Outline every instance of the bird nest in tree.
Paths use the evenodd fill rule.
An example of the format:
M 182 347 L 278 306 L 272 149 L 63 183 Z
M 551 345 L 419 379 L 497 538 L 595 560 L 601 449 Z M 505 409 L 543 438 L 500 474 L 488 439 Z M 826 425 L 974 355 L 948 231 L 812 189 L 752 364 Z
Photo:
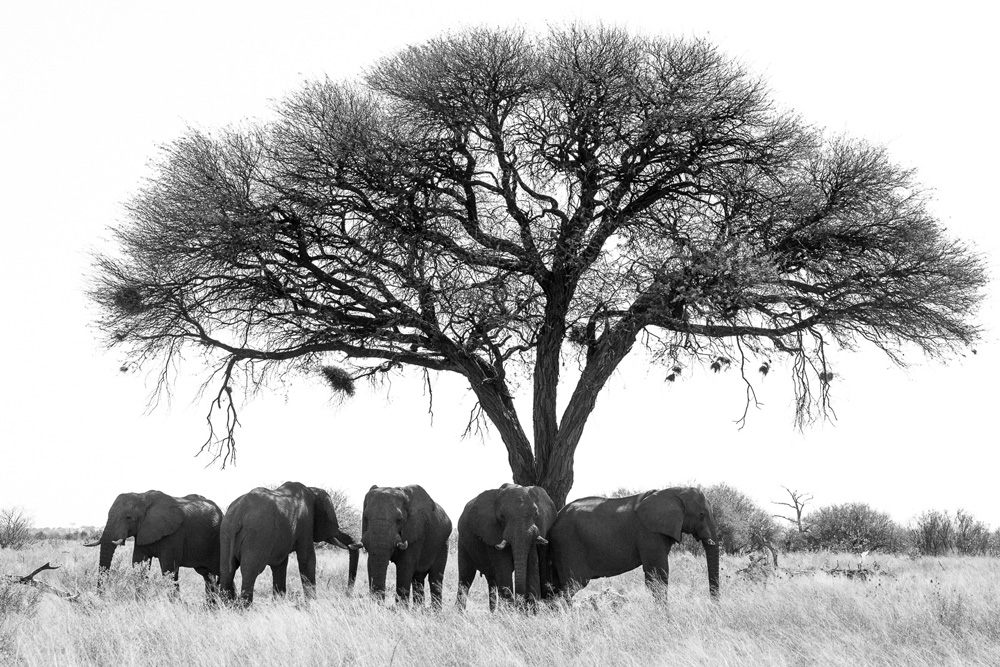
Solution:
M 115 307 L 122 312 L 128 315 L 133 315 L 142 311 L 144 307 L 142 296 L 139 290 L 133 287 L 124 287 L 114 292 L 113 299 Z
M 320 367 L 320 373 L 334 392 L 342 394 L 349 397 L 354 395 L 355 391 L 355 384 L 354 379 L 347 371 L 335 366 L 328 365 Z

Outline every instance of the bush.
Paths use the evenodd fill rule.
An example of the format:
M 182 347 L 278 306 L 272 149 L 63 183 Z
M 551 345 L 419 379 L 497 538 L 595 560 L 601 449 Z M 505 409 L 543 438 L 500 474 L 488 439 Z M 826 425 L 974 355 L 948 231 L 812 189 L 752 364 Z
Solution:
M 721 538 L 724 551 L 730 555 L 775 548 L 780 539 L 781 531 L 772 517 L 744 493 L 726 484 L 716 484 L 703 490 L 712 507 Z
M 914 521 L 915 525 L 913 530 L 915 546 L 921 555 L 942 555 L 950 552 L 954 546 L 954 527 L 951 519 L 947 512 L 943 512 L 936 510 L 929 510 L 918 516 Z
M 355 504 L 351 500 L 345 491 L 338 489 L 326 489 L 330 495 L 335 509 L 340 529 L 359 542 L 361 538 L 362 514 L 361 509 Z
M 837 551 L 856 552 L 878 550 L 884 553 L 900 553 L 907 549 L 909 541 L 904 530 L 892 520 L 888 514 L 875 510 L 865 503 L 850 503 L 839 505 L 833 505 L 821 508 L 808 516 L 813 526 L 809 536 L 815 548 Z
M 0 510 L 0 548 L 19 549 L 25 548 L 35 541 L 35 530 L 32 524 L 32 518 L 23 507 L 11 507 Z
M 991 535 L 988 525 L 978 520 L 973 515 L 960 508 L 956 511 L 955 524 L 955 549 L 960 554 L 974 556 L 989 554 L 991 549 Z
M 978 520 L 971 514 L 963 509 L 958 509 L 953 519 L 947 511 L 930 510 L 923 513 L 914 520 L 913 534 L 916 547 L 921 554 L 936 556 L 952 553 L 971 556 L 996 554 L 998 545 L 996 533 L 991 533 L 988 525 Z
M 800 531 L 794 528 L 788 528 L 783 535 L 782 546 L 784 551 L 792 553 L 797 552 L 810 551 L 816 549 L 815 541 L 812 537 L 810 532 L 806 532 Z

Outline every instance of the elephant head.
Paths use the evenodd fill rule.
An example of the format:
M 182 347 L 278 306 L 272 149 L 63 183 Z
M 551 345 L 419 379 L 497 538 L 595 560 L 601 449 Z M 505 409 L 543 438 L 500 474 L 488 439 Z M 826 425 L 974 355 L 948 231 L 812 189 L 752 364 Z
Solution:
M 703 492 L 695 488 L 669 488 L 646 493 L 639 499 L 636 509 L 636 513 L 640 522 L 649 530 L 669 536 L 676 542 L 680 541 L 684 533 L 691 535 L 701 542 L 705 550 L 707 563 L 710 593 L 714 596 L 719 595 L 719 561 L 720 541 L 718 528 L 710 505 Z
M 371 592 L 384 597 L 386 571 L 389 563 L 400 552 L 407 550 L 423 537 L 434 508 L 434 502 L 424 489 L 418 485 L 403 487 L 380 487 L 373 485 L 365 497 L 363 506 L 362 543 L 368 554 L 368 567 Z
M 127 538 L 134 537 L 138 546 L 150 544 L 177 531 L 184 522 L 184 514 L 176 499 L 159 491 L 150 490 L 144 493 L 124 493 L 119 495 L 110 508 L 106 524 L 99 540 L 84 546 L 101 546 L 99 565 L 101 570 L 109 570 L 116 546 L 122 546 Z
M 539 576 L 540 561 L 537 547 L 549 544 L 546 537 L 556 515 L 556 507 L 545 490 L 537 486 L 524 486 L 508 483 L 495 490 L 490 490 L 481 495 L 470 509 L 479 539 L 500 550 L 510 547 L 513 556 L 514 572 L 514 594 L 529 599 L 540 596 L 541 587 Z
M 358 553 L 361 547 L 360 543 L 355 542 L 354 538 L 341 530 L 332 498 L 326 490 L 315 487 L 308 487 L 314 496 L 313 517 L 313 538 L 314 542 L 324 541 L 349 550 L 348 590 L 354 587 L 359 558 Z

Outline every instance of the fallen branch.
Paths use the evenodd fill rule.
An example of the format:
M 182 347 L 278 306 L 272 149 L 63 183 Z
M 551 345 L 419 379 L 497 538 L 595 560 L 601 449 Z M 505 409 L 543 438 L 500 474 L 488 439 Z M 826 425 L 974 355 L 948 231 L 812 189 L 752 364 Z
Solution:
M 6 575 L 5 579 L 10 583 L 22 584 L 32 586 L 44 592 L 50 593 L 68 601 L 74 602 L 79 600 L 80 592 L 74 594 L 49 584 L 34 579 L 35 575 L 46 570 L 54 570 L 59 568 L 59 566 L 52 566 L 49 562 L 37 568 L 29 574 L 24 576 L 12 575 Z

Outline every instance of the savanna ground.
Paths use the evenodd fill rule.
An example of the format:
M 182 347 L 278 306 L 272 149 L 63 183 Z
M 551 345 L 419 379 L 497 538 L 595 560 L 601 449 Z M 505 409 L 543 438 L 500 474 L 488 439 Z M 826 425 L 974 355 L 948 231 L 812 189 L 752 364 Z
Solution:
M 709 599 L 704 559 L 681 553 L 673 554 L 668 606 L 659 608 L 644 589 L 639 571 L 615 579 L 595 581 L 574 599 L 574 605 L 527 616 L 514 612 L 488 614 L 484 581 L 476 581 L 465 615 L 454 610 L 456 564 L 452 557 L 446 582 L 446 605 L 442 613 L 403 611 L 377 606 L 364 595 L 365 558 L 361 558 L 359 585 L 352 597 L 345 595 L 347 558 L 342 551 L 319 551 L 317 601 L 303 601 L 294 561 L 289 568 L 289 597 L 272 601 L 268 571 L 257 581 L 256 602 L 250 611 L 205 606 L 201 578 L 188 569 L 182 572 L 180 600 L 172 600 L 170 582 L 126 567 L 132 544 L 116 553 L 115 575 L 103 595 L 96 594 L 96 551 L 71 542 L 51 541 L 20 551 L 0 550 L 0 574 L 27 574 L 48 560 L 61 569 L 39 573 L 37 579 L 82 595 L 74 602 L 0 579 L 0 665 L 187 665 L 192 666 L 437 665 L 851 665 L 1000 665 L 1000 560 L 984 558 L 941 558 L 869 557 L 866 568 L 877 564 L 879 574 L 866 582 L 817 572 L 789 576 L 790 571 L 856 566 L 849 555 L 801 554 L 782 557 L 779 576 L 752 580 L 738 572 L 748 564 L 745 557 L 723 557 L 723 598 L 716 604 Z

